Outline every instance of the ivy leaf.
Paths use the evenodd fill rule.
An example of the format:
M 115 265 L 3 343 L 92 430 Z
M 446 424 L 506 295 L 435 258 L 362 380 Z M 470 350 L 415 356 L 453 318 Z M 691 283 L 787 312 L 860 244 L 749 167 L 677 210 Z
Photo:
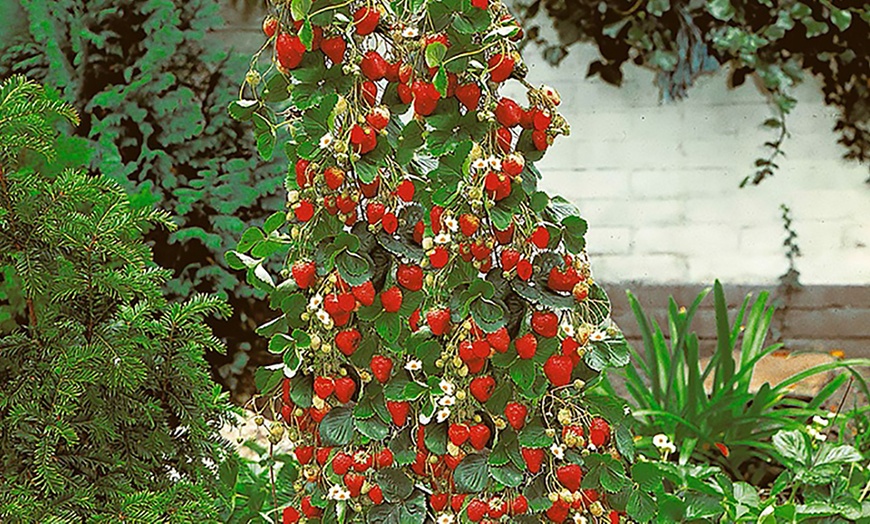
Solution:
M 478 493 L 484 490 L 487 486 L 489 475 L 488 455 L 481 453 L 467 455 L 459 464 L 454 471 L 453 476 L 457 492 L 462 493 Z
M 330 410 L 323 418 L 319 426 L 319 430 L 324 446 L 346 446 L 351 442 L 354 431 L 354 422 L 352 408 L 342 406 Z

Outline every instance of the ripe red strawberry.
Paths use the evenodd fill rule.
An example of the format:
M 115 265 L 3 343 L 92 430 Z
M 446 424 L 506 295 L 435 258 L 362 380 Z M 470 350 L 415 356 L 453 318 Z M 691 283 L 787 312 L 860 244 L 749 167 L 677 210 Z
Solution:
M 447 307 L 443 309 L 437 309 L 428 311 L 426 317 L 427 323 L 432 333 L 436 336 L 440 336 L 444 334 L 449 330 L 450 324 L 450 311 Z
M 335 344 L 339 351 L 346 356 L 349 356 L 353 354 L 359 346 L 361 339 L 361 333 L 355 328 L 350 328 L 337 333 L 335 337 Z
M 522 155 L 518 153 L 513 153 L 506 156 L 502 161 L 502 170 L 507 174 L 511 176 L 516 176 L 521 174 L 525 165 L 525 161 Z
M 297 285 L 301 289 L 307 289 L 313 283 L 315 276 L 315 263 L 311 261 L 298 260 L 300 261 L 295 262 L 291 268 L 292 275 Z
M 350 492 L 352 497 L 357 497 L 360 495 L 363 484 L 365 480 L 364 476 L 353 473 L 348 472 L 343 476 L 344 483 Z
M 307 518 L 312 519 L 319 517 L 321 514 L 321 510 L 311 504 L 311 496 L 306 496 L 301 499 L 301 506 L 302 512 Z
M 340 64 L 344 61 L 344 57 L 346 49 L 346 42 L 342 36 L 334 36 L 323 40 L 320 47 L 321 51 L 328 57 L 333 64 Z
M 550 356 L 544 365 L 543 369 L 545 374 L 553 386 L 558 387 L 564 386 L 570 383 L 574 362 L 570 357 L 558 354 Z
M 333 471 L 336 475 L 341 476 L 345 475 L 350 469 L 353 464 L 353 457 L 349 454 L 343 452 L 339 452 L 333 459 L 332 463 L 332 467 Z
M 498 83 L 507 80 L 512 73 L 516 62 L 512 56 L 500 53 L 497 53 L 489 59 L 488 63 L 491 79 L 494 82 Z
M 595 417 L 590 423 L 589 437 L 590 441 L 594 446 L 599 447 L 603 446 L 609 441 L 611 433 L 611 429 L 607 421 L 599 417 Z
M 295 69 L 301 62 L 306 49 L 302 43 L 298 36 L 293 36 L 287 33 L 282 33 L 277 37 L 275 46 L 276 56 L 280 66 L 286 69 Z
M 290 396 L 291 386 L 292 384 L 290 379 L 285 377 L 282 381 L 282 399 L 283 403 L 288 405 L 292 403 Z
M 402 293 L 398 286 L 392 286 L 381 293 L 380 297 L 383 308 L 386 312 L 395 312 L 399 310 L 403 301 Z
M 386 128 L 389 122 L 390 117 L 390 113 L 389 109 L 383 106 L 379 106 L 372 109 L 366 116 L 366 121 L 376 130 L 380 131 Z
M 439 512 L 445 509 L 447 505 L 449 497 L 448 493 L 434 493 L 430 495 L 429 500 L 430 505 L 435 512 Z
M 397 231 L 398 225 L 398 219 L 394 213 L 390 212 L 384 215 L 381 221 L 384 231 L 389 234 L 393 234 Z
M 406 179 L 397 186 L 395 190 L 396 195 L 404 202 L 412 202 L 414 197 L 415 192 L 415 188 L 414 183 L 410 180 Z
M 324 173 L 324 177 L 327 187 L 332 190 L 336 190 L 345 182 L 345 174 L 343 170 L 334 166 L 329 166 Z
M 418 291 L 422 289 L 423 281 L 423 271 L 420 266 L 411 264 L 400 264 L 397 270 L 397 281 L 401 286 L 410 291 Z
M 537 347 L 537 340 L 533 333 L 527 333 L 515 340 L 515 346 L 518 354 L 521 359 L 530 359 L 534 357 Z
M 583 473 L 581 467 L 576 464 L 569 464 L 558 467 L 556 471 L 556 476 L 559 482 L 570 491 L 573 492 L 578 491 L 582 480 Z
M 459 220 L 459 225 L 460 229 L 464 235 L 470 237 L 474 235 L 478 230 L 480 222 L 479 218 L 477 216 L 466 213 L 460 215 Z
M 358 183 L 361 191 L 363 195 L 367 198 L 372 198 L 376 196 L 378 192 L 380 185 L 380 177 L 376 177 L 373 181 L 369 183 L 364 183 L 361 179 Z
M 511 224 L 505 230 L 500 230 L 493 228 L 496 239 L 498 243 L 502 245 L 506 245 L 511 243 L 513 239 L 515 227 L 512 221 Z
M 558 329 L 558 316 L 554 313 L 550 311 L 536 311 L 532 313 L 531 324 L 533 331 L 542 337 L 549 338 L 556 336 Z
M 508 271 L 512 270 L 516 266 L 519 261 L 520 257 L 520 253 L 513 249 L 504 249 L 501 254 L 501 264 L 504 271 Z
M 454 423 L 448 427 L 448 437 L 451 443 L 458 447 L 463 445 L 469 439 L 469 429 L 467 425 Z
M 532 233 L 529 238 L 530 242 L 540 249 L 544 249 L 548 246 L 550 239 L 550 235 L 549 231 L 546 226 L 540 225 Z
M 407 422 L 408 415 L 410 410 L 410 406 L 408 402 L 402 401 L 386 401 L 386 406 L 391 416 L 393 424 L 399 427 L 403 427 Z
M 327 405 L 320 409 L 310 408 L 309 411 L 309 415 L 315 423 L 320 423 L 323 419 L 329 412 L 331 408 Z
M 372 502 L 376 505 L 380 505 L 384 500 L 382 489 L 377 484 L 370 489 L 368 496 Z
M 326 400 L 335 390 L 335 385 L 334 380 L 330 377 L 325 377 L 319 376 L 314 379 L 313 388 L 316 395 L 320 398 Z
M 313 458 L 314 450 L 313 446 L 299 446 L 295 448 L 294 453 L 298 462 L 302 465 L 307 465 L 311 460 Z
M 429 256 L 429 261 L 431 266 L 436 269 L 439 269 L 443 267 L 448 263 L 449 259 L 449 253 L 447 249 L 443 246 L 437 246 Z
M 392 360 L 382 355 L 376 355 L 372 357 L 370 364 L 373 374 L 378 381 L 383 384 L 389 380 L 393 366 Z
M 400 101 L 404 104 L 410 104 L 413 100 L 413 92 L 411 86 L 406 83 L 399 83 L 397 87 L 397 91 Z
M 326 210 L 330 215 L 334 215 L 338 213 L 338 209 L 335 195 L 328 194 L 323 196 L 323 205 Z
M 309 187 L 313 182 L 313 174 L 310 169 L 310 161 L 302 159 L 298 159 L 295 165 L 296 182 L 298 186 L 303 189 Z
M 496 352 L 503 353 L 509 348 L 510 338 L 507 330 L 504 326 L 495 331 L 486 335 L 486 338 L 490 345 Z
M 472 351 L 476 359 L 485 359 L 490 357 L 492 353 L 492 350 L 488 342 L 484 339 L 478 340 L 472 343 Z
M 537 448 L 529 448 L 525 447 L 521 449 L 521 454 L 526 465 L 530 473 L 535 474 L 541 471 L 542 464 L 545 457 L 545 453 L 543 449 Z
M 342 312 L 352 312 L 356 305 L 356 299 L 352 292 L 348 291 L 349 292 L 340 293 L 338 296 L 338 301 L 339 307 Z
M 473 344 L 468 340 L 462 340 L 459 345 L 459 356 L 462 361 L 466 363 L 473 360 L 477 358 L 474 354 L 473 348 Z
M 550 125 L 552 121 L 552 115 L 549 110 L 545 109 L 538 109 L 536 108 L 533 112 L 532 116 L 533 120 L 533 126 L 535 130 L 541 131 L 545 131 Z
M 360 69 L 364 76 L 370 80 L 375 81 L 383 79 L 386 74 L 388 66 L 386 61 L 376 50 L 371 50 L 366 52 L 360 63 Z
M 488 442 L 491 435 L 491 431 L 488 426 L 481 424 L 477 424 L 469 428 L 469 441 L 474 449 L 479 451 L 483 449 Z
M 532 265 L 530 261 L 526 259 L 521 259 L 517 264 L 517 276 L 524 281 L 528 281 L 533 273 L 533 269 Z
M 478 499 L 473 499 L 466 508 L 466 512 L 468 519 L 472 522 L 480 522 L 486 515 L 489 508 L 488 504 Z
M 510 128 L 519 124 L 523 110 L 516 102 L 511 99 L 505 97 L 500 99 L 496 107 L 495 114 L 497 121 L 506 128 Z
M 585 282 L 580 281 L 576 283 L 572 289 L 572 295 L 576 301 L 581 302 L 585 300 L 589 294 L 589 285 Z
M 510 506 L 511 514 L 515 516 L 523 514 L 527 512 L 529 508 L 528 501 L 524 495 L 517 495 L 511 502 L 511 508 Z
M 545 513 L 546 515 L 552 522 L 561 524 L 568 518 L 571 507 L 568 503 L 560 499 L 558 499 Z
M 297 524 L 299 521 L 301 516 L 298 510 L 289 506 L 283 509 L 282 516 L 282 524 Z
M 437 205 L 433 205 L 430 210 L 430 221 L 432 232 L 436 235 L 440 233 L 442 226 L 442 218 L 444 210 L 443 206 Z
M 341 377 L 335 380 L 335 397 L 343 404 L 350 402 L 356 390 L 356 385 L 353 379 L 349 377 Z
M 365 7 L 362 7 L 354 13 L 353 17 L 356 33 L 361 36 L 368 35 L 374 31 L 380 19 L 380 13 L 377 9 Z
M 376 454 L 376 463 L 378 468 L 383 468 L 388 467 L 392 465 L 394 461 L 394 456 L 392 452 L 389 448 L 385 448 Z
M 579 281 L 580 277 L 576 271 L 572 266 L 568 266 L 564 271 L 560 271 L 558 267 L 553 267 L 548 276 L 548 287 L 555 291 L 565 292 L 572 291 L 574 287 Z
M 510 130 L 504 127 L 499 127 L 496 131 L 496 141 L 499 148 L 502 152 L 506 154 L 511 151 L 511 147 L 513 140 L 513 136 Z
M 504 412 L 506 418 L 511 426 L 518 431 L 524 426 L 527 413 L 527 407 L 516 402 L 509 402 L 506 406 Z
M 455 96 L 460 103 L 469 111 L 475 111 L 478 107 L 481 94 L 480 87 L 475 83 L 469 83 L 457 87 L 455 91 Z
M 572 359 L 572 364 L 576 365 L 580 362 L 581 358 L 577 351 L 580 347 L 580 345 L 574 338 L 568 337 L 563 339 L 561 345 L 561 351 L 563 355 L 567 356 Z
M 265 35 L 270 39 L 276 33 L 279 26 L 279 22 L 275 17 L 269 16 L 263 21 L 262 28 Z
M 481 403 L 487 402 L 491 397 L 496 387 L 496 383 L 493 377 L 489 376 L 484 376 L 482 377 L 477 377 L 472 380 L 469 386 L 469 390 L 472 396 Z
M 314 207 L 311 201 L 307 200 L 302 200 L 295 206 L 294 210 L 294 214 L 297 220 L 301 222 L 307 222 L 313 217 L 314 213 Z
M 549 144 L 549 139 L 544 131 L 538 130 L 532 131 L 532 137 L 533 143 L 536 149 L 540 151 L 544 151 L 548 148 Z
M 350 139 L 355 151 L 362 155 L 374 150 L 377 145 L 377 133 L 368 125 L 361 126 L 356 124 L 352 127 L 351 132 Z
M 362 97 L 366 103 L 370 106 L 375 106 L 377 102 L 378 88 L 374 82 L 368 80 L 360 83 L 360 89 Z
M 384 215 L 386 210 L 384 204 L 377 202 L 370 202 L 366 207 L 366 214 L 368 223 L 373 225 L 378 223 Z
M 489 506 L 488 515 L 491 519 L 495 519 L 497 520 L 507 513 L 509 508 L 507 500 L 494 498 L 489 501 Z
M 428 463 L 428 457 L 427 453 L 421 451 L 416 454 L 415 462 L 411 464 L 411 468 L 413 472 L 423 477 L 426 473 L 426 467 Z
M 327 463 L 330 454 L 333 448 L 331 447 L 325 447 L 321 448 L 318 448 L 315 453 L 315 458 L 318 464 L 322 466 Z
M 415 113 L 422 116 L 427 116 L 433 113 L 441 96 L 439 92 L 432 83 L 415 80 L 410 87 L 413 95 L 414 109 Z
M 361 451 L 354 454 L 353 457 L 354 458 L 353 467 L 354 471 L 361 473 L 371 468 L 373 464 L 373 458 L 371 454 Z
M 340 212 L 345 213 L 349 213 L 353 212 L 356 206 L 356 201 L 349 196 L 339 195 L 336 199 L 336 204 Z
M 456 494 L 451 497 L 450 504 L 453 511 L 458 513 L 461 509 L 464 504 L 466 498 L 466 494 Z

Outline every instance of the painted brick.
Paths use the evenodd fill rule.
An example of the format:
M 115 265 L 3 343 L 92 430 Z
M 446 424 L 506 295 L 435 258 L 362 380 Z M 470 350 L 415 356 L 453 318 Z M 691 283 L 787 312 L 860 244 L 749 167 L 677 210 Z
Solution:
M 723 225 L 702 225 L 688 224 L 679 226 L 650 227 L 646 226 L 638 228 L 635 240 L 636 250 L 641 253 L 674 253 L 711 254 L 718 258 L 721 254 L 737 250 L 739 229 Z
M 586 236 L 589 253 L 591 257 L 596 258 L 600 255 L 626 255 L 631 252 L 633 244 L 633 230 L 629 228 L 621 228 L 605 227 L 601 228 L 591 227 Z

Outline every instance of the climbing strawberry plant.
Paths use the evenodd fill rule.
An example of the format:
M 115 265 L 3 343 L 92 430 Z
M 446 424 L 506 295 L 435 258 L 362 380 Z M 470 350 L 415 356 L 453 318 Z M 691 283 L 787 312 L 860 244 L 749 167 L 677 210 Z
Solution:
M 263 22 L 264 44 L 254 56 L 239 98 L 228 107 L 232 117 L 252 122 L 260 153 L 268 158 L 280 146 L 291 160 L 287 177 L 287 210 L 268 217 L 263 228 L 249 228 L 226 260 L 232 267 L 247 271 L 249 283 L 266 292 L 278 317 L 258 329 L 281 362 L 256 373 L 261 396 L 250 405 L 273 420 L 272 440 L 291 439 L 299 473 L 290 502 L 273 500 L 271 514 L 286 522 L 474 522 L 612 522 L 653 517 L 652 499 L 628 473 L 634 455 L 623 403 L 594 393 L 601 369 L 628 363 L 628 349 L 620 331 L 611 321 L 607 296 L 592 276 L 585 250 L 586 223 L 568 201 L 537 190 L 538 172 L 534 164 L 569 126 L 557 111 L 560 100 L 555 89 L 530 85 L 515 45 L 522 30 L 501 3 L 484 0 L 397 0 L 365 3 L 351 0 L 275 2 L 273 15 Z M 505 83 L 522 85 L 528 95 L 525 103 L 499 95 Z M 284 263 L 280 275 L 268 271 L 276 259 Z

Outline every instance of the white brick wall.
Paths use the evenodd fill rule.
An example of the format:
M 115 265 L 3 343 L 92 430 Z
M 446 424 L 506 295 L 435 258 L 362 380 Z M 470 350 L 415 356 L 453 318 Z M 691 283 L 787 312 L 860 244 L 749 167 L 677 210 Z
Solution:
M 623 88 L 610 87 L 599 79 L 585 79 L 586 67 L 597 56 L 590 46 L 575 46 L 559 68 L 549 67 L 533 47 L 524 54 L 530 69 L 528 81 L 552 85 L 562 93 L 562 111 L 572 125 L 572 136 L 559 138 L 540 165 L 543 190 L 561 194 L 575 202 L 589 223 L 588 243 L 597 277 L 605 282 L 639 280 L 650 283 L 708 282 L 717 277 L 728 283 L 774 284 L 787 267 L 781 244 L 785 237 L 780 218 L 779 203 L 791 206 L 803 255 L 797 263 L 805 284 L 870 284 L 870 188 L 864 182 L 868 175 L 867 167 L 845 161 L 833 129 L 837 110 L 825 106 L 818 84 L 811 79 L 797 89 L 798 106 L 786 122 L 792 135 L 784 147 L 788 157 L 779 159 L 780 171 L 760 185 L 740 189 L 737 184 L 752 171 L 754 159 L 765 154 L 762 144 L 774 135 L 760 124 L 771 114 L 765 98 L 751 82 L 734 90 L 727 90 L 724 73 L 702 78 L 683 101 L 660 106 L 651 72 L 626 64 Z

